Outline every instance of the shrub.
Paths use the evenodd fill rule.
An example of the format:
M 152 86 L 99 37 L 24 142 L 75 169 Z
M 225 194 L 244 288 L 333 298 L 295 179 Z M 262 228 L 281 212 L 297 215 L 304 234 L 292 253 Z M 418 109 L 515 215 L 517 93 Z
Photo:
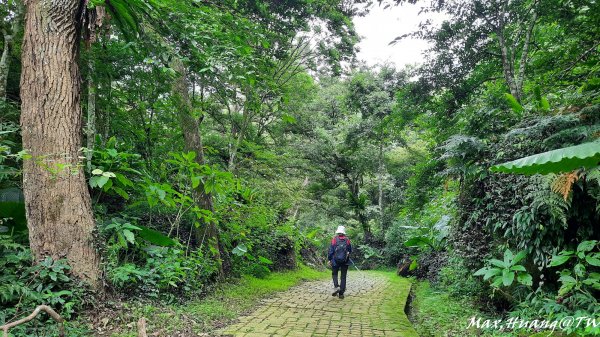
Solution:
M 64 260 L 54 260 L 48 257 L 36 264 L 32 264 L 33 260 L 29 248 L 23 244 L 18 235 L 13 236 L 0 234 L 0 281 L 0 325 L 30 313 L 37 306 L 43 304 L 49 305 L 54 309 L 64 318 L 71 318 L 77 310 L 81 308 L 84 303 L 86 289 L 83 285 L 74 283 L 69 274 L 70 268 Z M 12 334 L 19 336 L 30 336 L 34 334 L 35 328 L 28 325 L 22 325 L 10 330 Z M 42 329 L 55 329 L 54 324 Z

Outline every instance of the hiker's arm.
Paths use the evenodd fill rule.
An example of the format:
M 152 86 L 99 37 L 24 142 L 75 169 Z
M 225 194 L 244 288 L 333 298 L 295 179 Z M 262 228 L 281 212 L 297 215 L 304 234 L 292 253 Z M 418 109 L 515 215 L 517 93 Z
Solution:
M 329 247 L 328 254 L 328 261 L 330 261 L 331 262 L 333 258 L 334 252 L 334 247 L 332 243 Z

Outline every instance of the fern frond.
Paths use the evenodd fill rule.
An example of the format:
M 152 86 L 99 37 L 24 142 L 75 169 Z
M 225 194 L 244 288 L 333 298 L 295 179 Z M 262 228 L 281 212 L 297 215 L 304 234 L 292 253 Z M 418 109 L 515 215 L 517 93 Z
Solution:
M 558 175 L 554 180 L 551 185 L 551 189 L 553 192 L 558 193 L 562 195 L 565 201 L 567 200 L 572 190 L 573 184 L 581 177 L 579 169 L 575 171 Z

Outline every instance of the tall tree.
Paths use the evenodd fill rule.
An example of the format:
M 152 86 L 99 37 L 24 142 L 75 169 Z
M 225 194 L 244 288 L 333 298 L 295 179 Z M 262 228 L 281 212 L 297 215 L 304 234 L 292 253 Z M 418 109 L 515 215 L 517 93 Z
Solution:
M 193 115 L 193 105 L 189 94 L 190 88 L 189 73 L 184 64 L 179 58 L 175 57 L 171 64 L 173 69 L 177 72 L 177 76 L 174 81 L 173 86 L 173 94 L 176 100 L 176 107 L 179 121 L 183 134 L 185 151 L 191 151 L 196 154 L 195 161 L 200 165 L 205 165 L 204 152 L 200 130 L 200 122 L 198 118 Z M 196 229 L 197 242 L 202 241 L 202 236 L 207 239 L 212 252 L 216 255 L 215 257 L 219 263 L 219 274 L 223 275 L 223 268 L 219 234 L 217 224 L 212 220 L 201 222 L 201 227 Z M 206 192 L 204 184 L 201 181 L 195 190 L 194 188 L 194 200 L 200 208 L 214 213 L 214 204 L 212 194 Z
M 14 40 L 21 31 L 22 27 L 22 18 L 24 10 L 23 4 L 18 0 L 10 0 L 3 4 L 4 8 L 0 9 L 0 14 L 2 17 L 0 24 L 3 40 L 3 49 L 0 58 L 0 100 L 6 100 L 7 81 L 10 68 L 10 55 L 14 45 Z M 4 3 L 6 1 L 1 1 L 0 3 Z
M 26 4 L 25 28 L 22 55 L 21 89 L 22 109 L 21 119 L 23 147 L 31 157 L 23 163 L 23 183 L 31 249 L 37 261 L 47 256 L 57 259 L 66 258 L 74 274 L 94 286 L 98 286 L 100 277 L 99 258 L 93 242 L 94 221 L 89 194 L 80 159 L 82 121 L 80 94 L 79 48 L 81 33 L 81 19 L 85 2 L 76 0 L 64 1 L 40 0 L 28 0 Z
M 432 47 L 427 53 L 425 65 L 422 69 L 423 80 L 436 89 L 449 88 L 454 91 L 457 99 L 463 99 L 485 82 L 496 78 L 495 71 L 499 66 L 502 70 L 502 75 L 511 94 L 520 102 L 523 97 L 523 85 L 533 42 L 534 28 L 538 22 L 539 0 L 524 0 L 504 1 L 498 0 L 484 1 L 480 0 L 468 1 L 463 0 L 441 1 L 433 0 L 426 3 L 422 11 L 443 13 L 449 18 L 438 27 L 429 21 L 421 24 L 418 31 L 398 37 L 396 40 L 411 36 L 432 42 Z M 486 70 L 473 75 L 473 68 L 487 64 Z

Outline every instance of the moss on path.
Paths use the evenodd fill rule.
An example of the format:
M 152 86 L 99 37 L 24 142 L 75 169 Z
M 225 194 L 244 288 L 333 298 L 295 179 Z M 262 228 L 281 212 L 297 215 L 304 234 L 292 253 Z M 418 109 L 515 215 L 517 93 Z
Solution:
M 241 317 L 237 323 L 222 330 L 222 335 L 254 337 L 265 336 L 387 336 L 414 337 L 418 336 L 404 313 L 404 309 L 409 293 L 411 284 L 409 280 L 400 278 L 390 272 L 362 272 L 350 271 L 348 277 L 348 284 L 345 299 L 341 300 L 331 296 L 332 286 L 330 280 L 313 281 L 302 284 L 263 300 L 260 306 L 248 316 Z

